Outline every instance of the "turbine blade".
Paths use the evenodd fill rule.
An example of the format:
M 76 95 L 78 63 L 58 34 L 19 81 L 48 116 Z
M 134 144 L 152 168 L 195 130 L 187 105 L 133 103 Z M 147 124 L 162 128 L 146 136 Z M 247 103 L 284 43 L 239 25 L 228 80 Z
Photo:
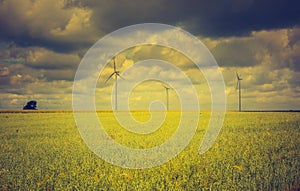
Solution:
M 171 88 L 164 85 L 161 85 L 166 89 L 170 89 Z
M 237 78 L 238 80 L 242 80 L 242 79 L 238 74 L 236 71 Z
M 113 58 L 114 66 L 114 72 L 116 72 L 116 66 L 115 61 L 115 57 Z
M 123 77 L 118 73 L 115 74 L 124 80 L 127 80 Z
M 116 73 L 114 72 L 106 79 L 105 83 Z
M 236 89 L 237 91 L 239 84 L 239 80 L 237 80 Z

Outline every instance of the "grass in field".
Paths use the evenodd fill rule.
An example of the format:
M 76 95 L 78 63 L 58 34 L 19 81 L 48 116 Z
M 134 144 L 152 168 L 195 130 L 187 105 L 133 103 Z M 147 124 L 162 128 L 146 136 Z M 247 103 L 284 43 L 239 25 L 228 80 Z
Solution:
M 0 190 L 147 190 L 290 190 L 300 188 L 300 163 L 299 159 L 300 131 L 300 113 L 238 113 L 230 112 L 226 114 L 226 118 L 221 132 L 212 148 L 203 155 L 199 155 L 197 151 L 205 132 L 209 117 L 209 113 L 203 112 L 200 116 L 200 123 L 193 139 L 187 148 L 172 160 L 160 166 L 148 169 L 138 170 L 126 169 L 114 166 L 102 160 L 89 150 L 81 138 L 74 121 L 72 113 L 0 113 Z M 98 114 L 106 130 L 111 137 L 122 144 L 136 148 L 146 148 L 161 144 L 174 132 L 178 122 L 179 113 L 173 112 L 169 113 L 163 126 L 156 132 L 149 135 L 136 135 L 125 130 L 117 124 L 112 113 L 105 112 Z M 149 113 L 137 113 L 132 114 L 137 120 L 146 121 L 149 117 Z

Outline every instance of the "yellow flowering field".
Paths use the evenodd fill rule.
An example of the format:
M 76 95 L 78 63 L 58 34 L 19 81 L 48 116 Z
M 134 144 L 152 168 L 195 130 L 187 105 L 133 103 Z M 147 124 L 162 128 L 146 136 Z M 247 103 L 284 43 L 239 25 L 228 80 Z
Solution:
M 206 130 L 210 115 L 210 112 L 201 112 L 198 127 L 192 140 L 186 149 L 168 162 L 156 167 L 145 169 L 128 169 L 115 166 L 101 159 L 88 148 L 81 137 L 76 125 L 72 112 L 59 112 L 9 113 L 1 112 L 0 117 L 0 190 L 296 190 L 300 188 L 300 113 L 294 112 L 227 112 L 221 131 L 212 147 L 204 154 L 198 154 L 198 149 Z M 138 135 L 125 130 L 118 124 L 112 112 L 99 112 L 98 116 L 110 138 L 126 146 L 140 149 L 153 147 L 166 141 L 175 131 L 179 122 L 180 112 L 169 112 L 162 126 L 155 132 L 148 135 Z M 144 121 L 148 120 L 150 116 L 148 112 L 133 112 L 135 120 Z

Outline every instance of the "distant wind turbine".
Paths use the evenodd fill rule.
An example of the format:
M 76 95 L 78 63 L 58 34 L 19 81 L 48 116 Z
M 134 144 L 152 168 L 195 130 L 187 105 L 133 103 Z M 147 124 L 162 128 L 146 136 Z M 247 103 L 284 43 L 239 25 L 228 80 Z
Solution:
M 239 93 L 239 112 L 241 112 L 241 82 L 242 78 L 239 76 L 237 72 L 236 71 L 237 82 L 236 89 L 238 89 Z
M 117 104 L 118 103 L 117 96 L 118 92 L 117 94 L 117 90 L 118 82 L 117 84 L 118 80 L 118 76 L 122 78 L 119 73 L 120 72 L 116 69 L 115 58 L 116 57 L 113 57 L 114 71 L 106 80 L 105 83 L 110 79 L 111 79 L 114 74 L 115 76 L 116 83 L 115 86 L 115 110 L 116 110 L 118 109 Z
M 164 87 L 166 91 L 167 105 L 167 111 L 169 111 L 169 92 L 168 92 L 170 88 L 164 85 L 162 86 Z

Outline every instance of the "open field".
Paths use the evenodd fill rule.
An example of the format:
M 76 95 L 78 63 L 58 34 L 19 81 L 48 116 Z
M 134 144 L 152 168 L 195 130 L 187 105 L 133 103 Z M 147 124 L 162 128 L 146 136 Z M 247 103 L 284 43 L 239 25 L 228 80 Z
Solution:
M 204 154 L 200 155 L 197 152 L 209 120 L 210 112 L 202 112 L 200 121 L 196 134 L 187 148 L 172 160 L 160 166 L 148 169 L 126 169 L 112 165 L 102 160 L 89 150 L 81 138 L 71 112 L 37 112 L 33 113 L 0 113 L 0 190 L 295 190 L 300 189 L 300 112 L 227 112 L 222 130 L 212 148 Z M 125 145 L 135 148 L 148 148 L 162 143 L 174 132 L 179 120 L 180 115 L 177 111 L 168 113 L 166 120 L 162 127 L 154 133 L 149 135 L 135 135 L 124 130 L 116 122 L 111 112 L 97 113 L 111 138 Z M 149 119 L 149 112 L 134 112 L 135 119 L 143 121 Z

